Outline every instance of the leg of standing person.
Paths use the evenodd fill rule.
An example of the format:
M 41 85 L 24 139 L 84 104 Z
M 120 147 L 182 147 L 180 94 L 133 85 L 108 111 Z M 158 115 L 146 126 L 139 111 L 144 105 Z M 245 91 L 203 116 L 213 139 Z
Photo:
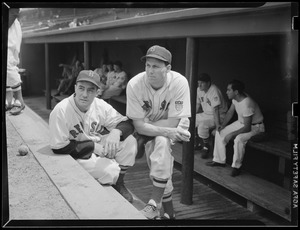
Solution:
M 13 92 L 11 88 L 12 87 L 6 87 L 6 104 L 7 102 L 6 107 L 6 111 L 8 111 L 12 109 L 13 107 Z
M 21 113 L 21 111 L 25 109 L 25 105 L 22 94 L 21 84 L 20 84 L 17 86 L 12 87 L 13 97 L 14 95 L 15 100 L 17 100 L 21 103 L 20 106 L 16 106 L 14 107 L 10 110 L 10 114 L 15 115 L 17 115 Z
M 148 142 L 145 147 L 145 151 L 148 165 L 150 169 L 150 177 L 153 183 L 151 196 L 149 202 L 141 212 L 149 219 L 155 219 L 160 218 L 160 210 L 163 205 L 171 218 L 174 214 L 172 202 L 172 196 L 171 196 L 173 189 L 171 178 L 173 170 L 173 163 L 174 159 L 171 154 L 170 141 L 168 138 L 162 136 L 158 136 L 153 140 Z

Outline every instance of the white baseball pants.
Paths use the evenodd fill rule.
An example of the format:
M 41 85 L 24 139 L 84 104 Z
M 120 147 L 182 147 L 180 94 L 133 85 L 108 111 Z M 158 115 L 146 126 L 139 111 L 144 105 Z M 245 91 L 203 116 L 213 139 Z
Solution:
M 234 148 L 233 161 L 231 166 L 235 168 L 239 168 L 241 167 L 245 152 L 245 147 L 248 140 L 253 136 L 261 132 L 265 131 L 264 125 L 263 123 L 255 125 L 252 125 L 251 130 L 250 132 L 246 133 L 242 133 L 236 136 L 234 140 Z M 220 163 L 226 163 L 226 147 L 227 143 L 225 143 L 224 138 L 229 134 L 243 127 L 245 125 L 237 121 L 236 121 L 231 124 L 227 126 L 220 132 L 216 132 L 214 145 L 213 160 L 214 161 Z
M 126 166 L 133 166 L 135 162 L 135 157 L 137 153 L 137 143 L 135 138 L 130 134 L 124 141 L 120 143 L 119 149 L 116 155 L 115 159 L 102 158 L 93 153 L 91 157 L 87 160 L 83 159 L 77 159 L 77 162 L 86 170 L 96 179 L 102 184 L 115 184 L 118 178 L 120 173 L 120 169 L 119 165 Z
M 173 190 L 172 178 L 174 158 L 171 153 L 172 151 L 170 143 L 170 139 L 162 136 L 157 136 L 152 140 L 146 143 L 145 147 L 145 151 L 148 165 L 150 169 L 150 177 L 152 180 L 154 185 L 158 187 L 165 187 L 164 194 L 170 194 Z

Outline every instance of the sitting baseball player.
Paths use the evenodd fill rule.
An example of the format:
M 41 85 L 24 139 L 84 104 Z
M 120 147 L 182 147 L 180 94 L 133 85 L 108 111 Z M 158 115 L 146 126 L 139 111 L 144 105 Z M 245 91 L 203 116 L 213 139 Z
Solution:
M 251 98 L 244 91 L 245 87 L 243 83 L 237 80 L 232 80 L 228 85 L 226 94 L 227 93 L 228 98 L 233 101 L 226 115 L 223 122 L 220 127 L 216 132 L 215 139 L 213 157 L 213 161 L 205 163 L 209 166 L 220 166 L 224 167 L 226 164 L 226 145 L 230 140 L 234 140 L 234 150 L 231 176 L 235 177 L 239 175 L 241 171 L 240 169 L 241 167 L 245 152 L 245 146 L 248 140 L 253 136 L 265 131 L 263 120 L 263 116 L 259 107 L 255 101 Z M 233 116 L 236 110 L 238 116 L 238 120 L 228 125 L 227 125 Z
M 103 100 L 96 97 L 100 84 L 100 76 L 93 71 L 83 70 L 78 75 L 75 86 L 75 93 L 58 103 L 50 114 L 49 122 L 50 132 L 50 146 L 54 153 L 59 154 L 69 154 L 85 169 L 96 179 L 102 184 L 107 184 L 111 185 L 124 197 L 130 202 L 134 199 L 124 184 L 124 177 L 128 168 L 134 165 L 137 151 L 137 143 L 135 138 L 131 135 L 134 129 L 127 117 L 120 114 L 110 105 Z
M 202 112 L 196 114 L 196 129 L 197 127 L 195 146 L 195 150 L 201 150 L 201 158 L 207 158 L 210 149 L 209 142 L 210 133 L 214 128 L 218 128 L 223 120 L 225 116 L 227 109 L 227 104 L 223 97 L 222 93 L 216 85 L 212 84 L 210 76 L 205 73 L 203 73 L 198 76 L 198 83 L 196 105 L 196 110 L 197 112 L 201 106 Z
M 145 154 L 150 170 L 150 177 L 152 180 L 152 194 L 147 204 L 141 212 L 149 219 L 158 219 L 162 218 L 173 219 L 176 217 L 173 209 L 172 196 L 173 187 L 172 182 L 173 164 L 174 158 L 171 153 L 171 145 L 176 141 L 189 141 L 190 134 L 187 130 L 189 126 L 189 117 L 191 116 L 189 83 L 186 78 L 179 73 L 171 70 L 171 62 L 172 56 L 170 52 L 163 47 L 155 45 L 148 50 L 146 56 L 142 57 L 145 62 L 145 71 L 134 76 L 127 84 L 127 104 L 126 113 L 129 118 L 133 120 L 133 124 L 138 134 L 149 138 L 145 146 Z M 160 210 L 162 206 L 164 213 L 160 217 Z

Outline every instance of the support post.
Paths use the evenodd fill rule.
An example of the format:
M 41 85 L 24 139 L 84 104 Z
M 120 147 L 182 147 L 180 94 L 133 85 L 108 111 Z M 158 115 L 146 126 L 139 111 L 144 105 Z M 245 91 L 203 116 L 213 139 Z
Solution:
M 193 182 L 194 160 L 194 149 L 195 127 L 195 116 L 197 81 L 197 60 L 198 47 L 197 42 L 195 38 L 187 38 L 186 45 L 186 71 L 185 75 L 189 83 L 190 88 L 191 106 L 191 111 L 190 126 L 189 130 L 191 134 L 190 142 L 184 142 L 182 150 L 182 173 L 181 194 L 181 203 L 189 205 L 192 204 L 193 192 Z
M 89 70 L 90 69 L 89 56 L 89 44 L 86 40 L 84 43 L 84 58 L 85 70 Z
M 45 76 L 46 92 L 46 108 L 48 109 L 52 109 L 51 106 L 51 90 L 50 83 L 49 66 L 49 44 L 47 43 L 45 43 Z

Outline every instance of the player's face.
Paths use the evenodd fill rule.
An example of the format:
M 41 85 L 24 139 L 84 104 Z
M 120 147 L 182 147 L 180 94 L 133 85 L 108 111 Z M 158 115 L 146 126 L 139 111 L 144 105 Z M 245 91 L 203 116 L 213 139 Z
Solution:
M 210 82 L 200 81 L 198 81 L 198 86 L 201 92 L 202 91 L 207 92 L 210 86 Z
M 170 70 L 171 69 L 171 65 L 167 65 L 167 67 L 164 62 L 159 60 L 155 58 L 147 58 L 145 65 L 145 68 L 147 75 L 148 80 L 150 84 L 153 88 L 160 88 L 164 85 L 166 78 L 167 74 Z
M 232 100 L 235 96 L 235 92 L 232 88 L 232 87 L 230 83 L 227 87 L 227 89 L 226 93 L 228 97 L 228 99 Z
M 81 82 L 77 82 L 75 86 L 75 97 L 74 99 L 76 104 L 80 110 L 80 111 L 85 112 L 89 109 L 89 107 L 93 101 L 97 94 L 97 92 L 98 88 L 92 83 L 85 81 L 79 81 Z

